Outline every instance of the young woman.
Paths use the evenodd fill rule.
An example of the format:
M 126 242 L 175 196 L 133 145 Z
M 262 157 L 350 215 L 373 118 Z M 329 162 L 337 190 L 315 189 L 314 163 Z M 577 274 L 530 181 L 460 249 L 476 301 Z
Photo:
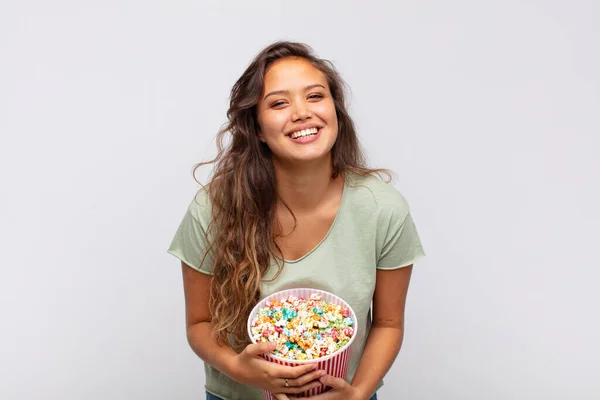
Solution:
M 189 206 L 168 251 L 182 261 L 186 313 L 187 337 L 191 348 L 205 363 L 207 398 L 233 400 L 262 399 L 262 389 L 267 389 L 283 400 L 322 384 L 332 387 L 328 392 L 314 397 L 321 400 L 365 400 L 376 397 L 375 393 L 399 351 L 403 339 L 405 302 L 413 263 L 425 256 L 406 201 L 395 188 L 379 178 L 390 174 L 385 170 L 370 170 L 365 164 L 353 122 L 346 109 L 343 81 L 330 62 L 316 57 L 308 46 L 299 43 L 276 42 L 259 53 L 232 89 L 227 123 L 218 134 L 219 150 L 210 182 L 201 189 Z M 271 293 L 293 287 L 311 287 L 332 292 L 347 301 L 356 313 L 360 329 L 353 344 L 347 380 L 327 376 L 314 365 L 287 367 L 268 362 L 256 356 L 271 351 L 269 344 L 250 345 L 246 329 L 247 316 L 257 302 Z M 231 140 L 224 145 L 226 134 Z

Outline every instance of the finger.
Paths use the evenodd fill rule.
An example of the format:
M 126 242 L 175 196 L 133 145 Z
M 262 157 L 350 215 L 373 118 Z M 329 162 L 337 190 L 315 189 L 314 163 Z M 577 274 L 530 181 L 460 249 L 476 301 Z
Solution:
M 298 387 L 294 387 L 292 386 L 283 388 L 282 391 L 289 395 L 287 396 L 291 398 L 289 394 L 297 394 L 305 392 L 321 386 L 323 385 L 317 380 L 316 380 Z
M 281 366 L 281 377 L 290 379 L 290 378 L 294 379 L 299 377 L 305 374 L 313 371 L 317 369 L 317 364 L 307 364 L 293 367 Z
M 314 370 L 314 371 L 306 373 L 297 378 L 293 379 L 288 379 L 289 385 L 295 387 L 299 387 L 306 384 L 318 379 L 327 373 L 323 370 Z
M 330 375 L 325 375 L 318 379 L 323 385 L 331 387 L 334 389 L 341 389 L 345 388 L 348 384 L 344 379 L 334 377 Z
M 271 352 L 276 346 L 276 342 L 265 342 L 263 343 L 255 344 L 251 344 L 247 346 L 246 346 L 245 350 L 248 355 L 253 356 L 258 356 L 262 354 Z
M 283 393 L 278 393 L 276 394 L 272 393 L 272 394 L 276 399 L 277 400 L 290 400 L 297 399 L 298 397 L 294 395 Z

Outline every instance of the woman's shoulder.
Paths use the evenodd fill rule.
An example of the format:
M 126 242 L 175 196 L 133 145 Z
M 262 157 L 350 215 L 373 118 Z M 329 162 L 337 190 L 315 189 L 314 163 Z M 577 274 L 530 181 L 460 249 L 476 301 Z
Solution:
M 409 205 L 406 199 L 400 191 L 396 188 L 392 182 L 387 182 L 378 176 L 371 175 L 363 176 L 353 173 L 348 175 L 348 186 L 355 190 L 350 191 L 357 197 L 359 201 L 373 206 L 378 208 L 382 211 L 395 211 L 406 215 L 409 211 Z
M 197 192 L 188 207 L 188 212 L 197 220 L 201 222 L 209 222 L 212 218 L 212 205 L 208 191 L 208 187 L 203 185 Z

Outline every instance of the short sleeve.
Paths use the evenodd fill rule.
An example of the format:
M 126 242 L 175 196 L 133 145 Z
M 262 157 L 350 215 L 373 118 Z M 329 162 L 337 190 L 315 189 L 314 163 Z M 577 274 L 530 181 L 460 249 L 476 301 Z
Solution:
M 377 269 L 382 269 L 387 270 L 401 268 L 413 264 L 424 257 L 425 255 L 415 224 L 405 202 L 402 202 L 392 207 L 385 213 L 384 220 L 380 222 L 380 229 L 384 239 L 378 259 L 377 264 Z
M 176 257 L 191 267 L 205 274 L 212 274 L 213 266 L 213 250 L 207 253 L 209 242 L 207 235 L 208 228 L 211 221 L 211 207 L 208 202 L 207 195 L 202 189 L 189 206 L 177 230 L 169 248 L 168 253 Z

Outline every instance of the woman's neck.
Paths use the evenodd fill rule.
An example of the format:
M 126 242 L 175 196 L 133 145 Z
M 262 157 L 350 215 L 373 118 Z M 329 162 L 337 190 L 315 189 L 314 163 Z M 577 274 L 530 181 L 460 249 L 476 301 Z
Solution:
M 274 162 L 275 171 L 276 189 L 280 199 L 296 214 L 301 213 L 310 213 L 316 210 L 325 203 L 329 203 L 333 198 L 337 197 L 341 191 L 343 183 L 343 178 L 341 175 L 333 179 L 332 172 L 331 158 L 322 161 L 300 165 L 291 166 L 285 166 L 280 163 Z

